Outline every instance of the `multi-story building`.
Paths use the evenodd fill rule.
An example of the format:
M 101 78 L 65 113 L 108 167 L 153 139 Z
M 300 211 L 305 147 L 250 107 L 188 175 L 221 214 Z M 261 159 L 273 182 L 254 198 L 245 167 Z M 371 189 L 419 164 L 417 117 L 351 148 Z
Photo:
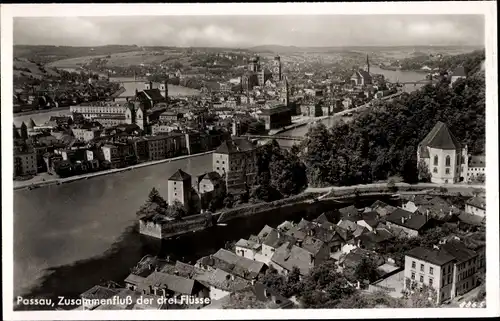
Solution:
M 455 258 L 448 254 L 435 249 L 429 249 L 421 247 L 417 247 L 406 253 L 405 260 L 405 270 L 404 268 L 405 281 L 404 288 L 408 289 L 413 285 L 421 286 L 426 285 L 436 291 L 436 299 L 438 304 L 451 298 L 454 276 L 454 266 Z
M 34 149 L 26 146 L 22 148 L 14 148 L 14 176 L 17 177 L 17 176 L 36 175 L 37 173 L 37 157 L 36 153 Z
M 177 156 L 182 155 L 186 153 L 186 144 L 185 135 L 180 133 L 170 133 L 161 135 L 146 137 L 145 139 L 147 146 L 146 148 L 148 156 L 148 160 L 158 160 Z
M 468 157 L 467 150 L 467 145 L 463 146 L 443 122 L 438 122 L 419 145 L 417 149 L 417 161 L 425 163 L 429 170 L 431 177 L 431 182 L 436 183 L 440 183 L 451 184 L 465 181 L 465 176 L 467 172 Z
M 282 128 L 291 124 L 292 122 L 291 118 L 292 114 L 290 108 L 283 104 L 276 104 L 264 109 L 261 109 L 261 113 L 257 117 L 265 122 L 265 126 L 266 130 L 274 129 L 278 128 Z
M 144 102 L 131 102 L 133 101 L 122 104 L 114 103 L 101 103 L 96 105 L 82 106 L 70 106 L 70 112 L 81 114 L 86 119 L 96 121 L 105 127 L 116 126 L 122 124 L 136 124 L 143 130 L 147 125 L 147 121 L 146 106 Z
M 171 205 L 177 201 L 186 207 L 188 207 L 190 202 L 192 190 L 192 185 L 191 176 L 185 172 L 179 169 L 168 179 L 168 204 Z
M 230 140 L 227 140 L 220 145 L 213 154 L 213 170 L 223 177 L 226 183 L 227 189 L 236 191 L 243 190 L 246 186 L 254 184 L 257 170 L 256 157 L 256 146 L 252 144 L 249 140 L 243 139 L 234 139 Z
M 405 288 L 409 289 L 412 284 L 419 286 L 426 285 L 436 291 L 436 300 L 438 304 L 450 299 L 452 299 L 469 291 L 478 285 L 477 278 L 479 273 L 485 270 L 484 247 L 476 251 L 469 249 L 461 242 L 452 240 L 438 246 L 433 249 L 418 247 L 411 250 L 405 255 Z
M 469 182 L 483 182 L 485 181 L 485 177 L 486 171 L 485 173 L 486 165 L 485 156 L 483 155 L 478 155 L 476 156 L 471 156 L 469 157 L 467 166 L 466 167 L 464 163 L 464 170 L 466 170 L 467 174 L 466 180 Z
M 80 141 L 87 142 L 92 140 L 95 138 L 99 137 L 102 131 L 101 130 L 98 126 L 94 127 L 76 126 L 71 129 L 74 137 L 78 140 Z

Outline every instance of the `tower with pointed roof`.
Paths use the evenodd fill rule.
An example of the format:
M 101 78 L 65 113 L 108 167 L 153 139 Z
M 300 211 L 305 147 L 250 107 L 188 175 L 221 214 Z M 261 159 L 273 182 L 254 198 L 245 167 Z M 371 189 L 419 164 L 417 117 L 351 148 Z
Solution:
M 25 123 L 23 121 L 20 127 L 20 130 L 21 138 L 25 140 L 28 139 L 28 129 Z
M 460 182 L 465 180 L 466 174 L 468 170 L 468 153 L 467 146 L 461 144 L 445 123 L 439 121 L 421 142 L 417 149 L 417 162 L 423 161 L 427 166 L 431 175 L 431 183 L 451 184 Z
M 184 205 L 187 208 L 190 202 L 192 181 L 191 175 L 187 173 L 180 169 L 178 169 L 168 180 L 168 198 L 167 200 L 169 205 L 173 205 L 177 201 Z
M 370 67 L 369 56 L 367 53 L 366 60 L 366 65 L 364 70 L 369 74 L 370 72 Z

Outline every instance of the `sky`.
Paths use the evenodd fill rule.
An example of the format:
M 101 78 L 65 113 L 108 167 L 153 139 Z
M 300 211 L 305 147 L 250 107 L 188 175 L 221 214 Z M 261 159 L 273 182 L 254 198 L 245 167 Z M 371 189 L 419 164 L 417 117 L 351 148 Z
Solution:
M 308 16 L 163 16 L 95 17 L 46 17 L 14 18 L 14 44 L 37 45 L 92 46 L 115 44 L 126 45 L 153 46 L 209 47 L 245 48 L 262 45 L 307 46 L 311 47 L 364 46 L 409 46 L 432 45 L 483 45 L 485 36 L 484 17 L 479 15 L 310 15 Z

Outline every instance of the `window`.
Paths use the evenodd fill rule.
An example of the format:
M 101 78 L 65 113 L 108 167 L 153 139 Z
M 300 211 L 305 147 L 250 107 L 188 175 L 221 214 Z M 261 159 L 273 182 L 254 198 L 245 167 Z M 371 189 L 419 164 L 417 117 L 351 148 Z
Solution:
M 449 155 L 447 155 L 445 159 L 445 166 L 452 166 L 450 165 L 451 163 L 451 159 Z
M 434 157 L 434 165 L 437 166 L 438 164 L 438 157 L 436 154 Z
M 420 271 L 424 272 L 424 264 L 421 264 L 420 267 Z
M 429 286 L 432 286 L 433 284 L 433 278 L 429 278 Z
M 414 261 L 412 261 L 412 268 L 415 269 L 416 267 L 416 262 Z
M 420 275 L 420 282 L 422 282 L 423 284 L 424 280 L 424 276 L 422 275 Z
M 435 167 L 434 166 L 433 172 L 436 173 L 438 172 L 437 168 Z
M 450 174 L 450 169 L 448 168 L 446 168 L 445 171 L 446 174 Z
M 415 272 L 412 272 L 411 275 L 411 279 L 414 280 L 415 280 Z
M 433 274 L 433 267 L 430 267 L 429 270 L 429 272 L 432 276 Z

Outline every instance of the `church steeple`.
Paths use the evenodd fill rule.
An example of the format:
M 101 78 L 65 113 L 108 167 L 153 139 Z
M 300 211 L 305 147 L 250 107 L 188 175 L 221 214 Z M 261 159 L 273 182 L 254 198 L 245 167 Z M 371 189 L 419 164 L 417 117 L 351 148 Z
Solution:
M 366 64 L 365 69 L 367 73 L 370 73 L 370 67 L 369 56 L 367 53 L 366 60 Z

